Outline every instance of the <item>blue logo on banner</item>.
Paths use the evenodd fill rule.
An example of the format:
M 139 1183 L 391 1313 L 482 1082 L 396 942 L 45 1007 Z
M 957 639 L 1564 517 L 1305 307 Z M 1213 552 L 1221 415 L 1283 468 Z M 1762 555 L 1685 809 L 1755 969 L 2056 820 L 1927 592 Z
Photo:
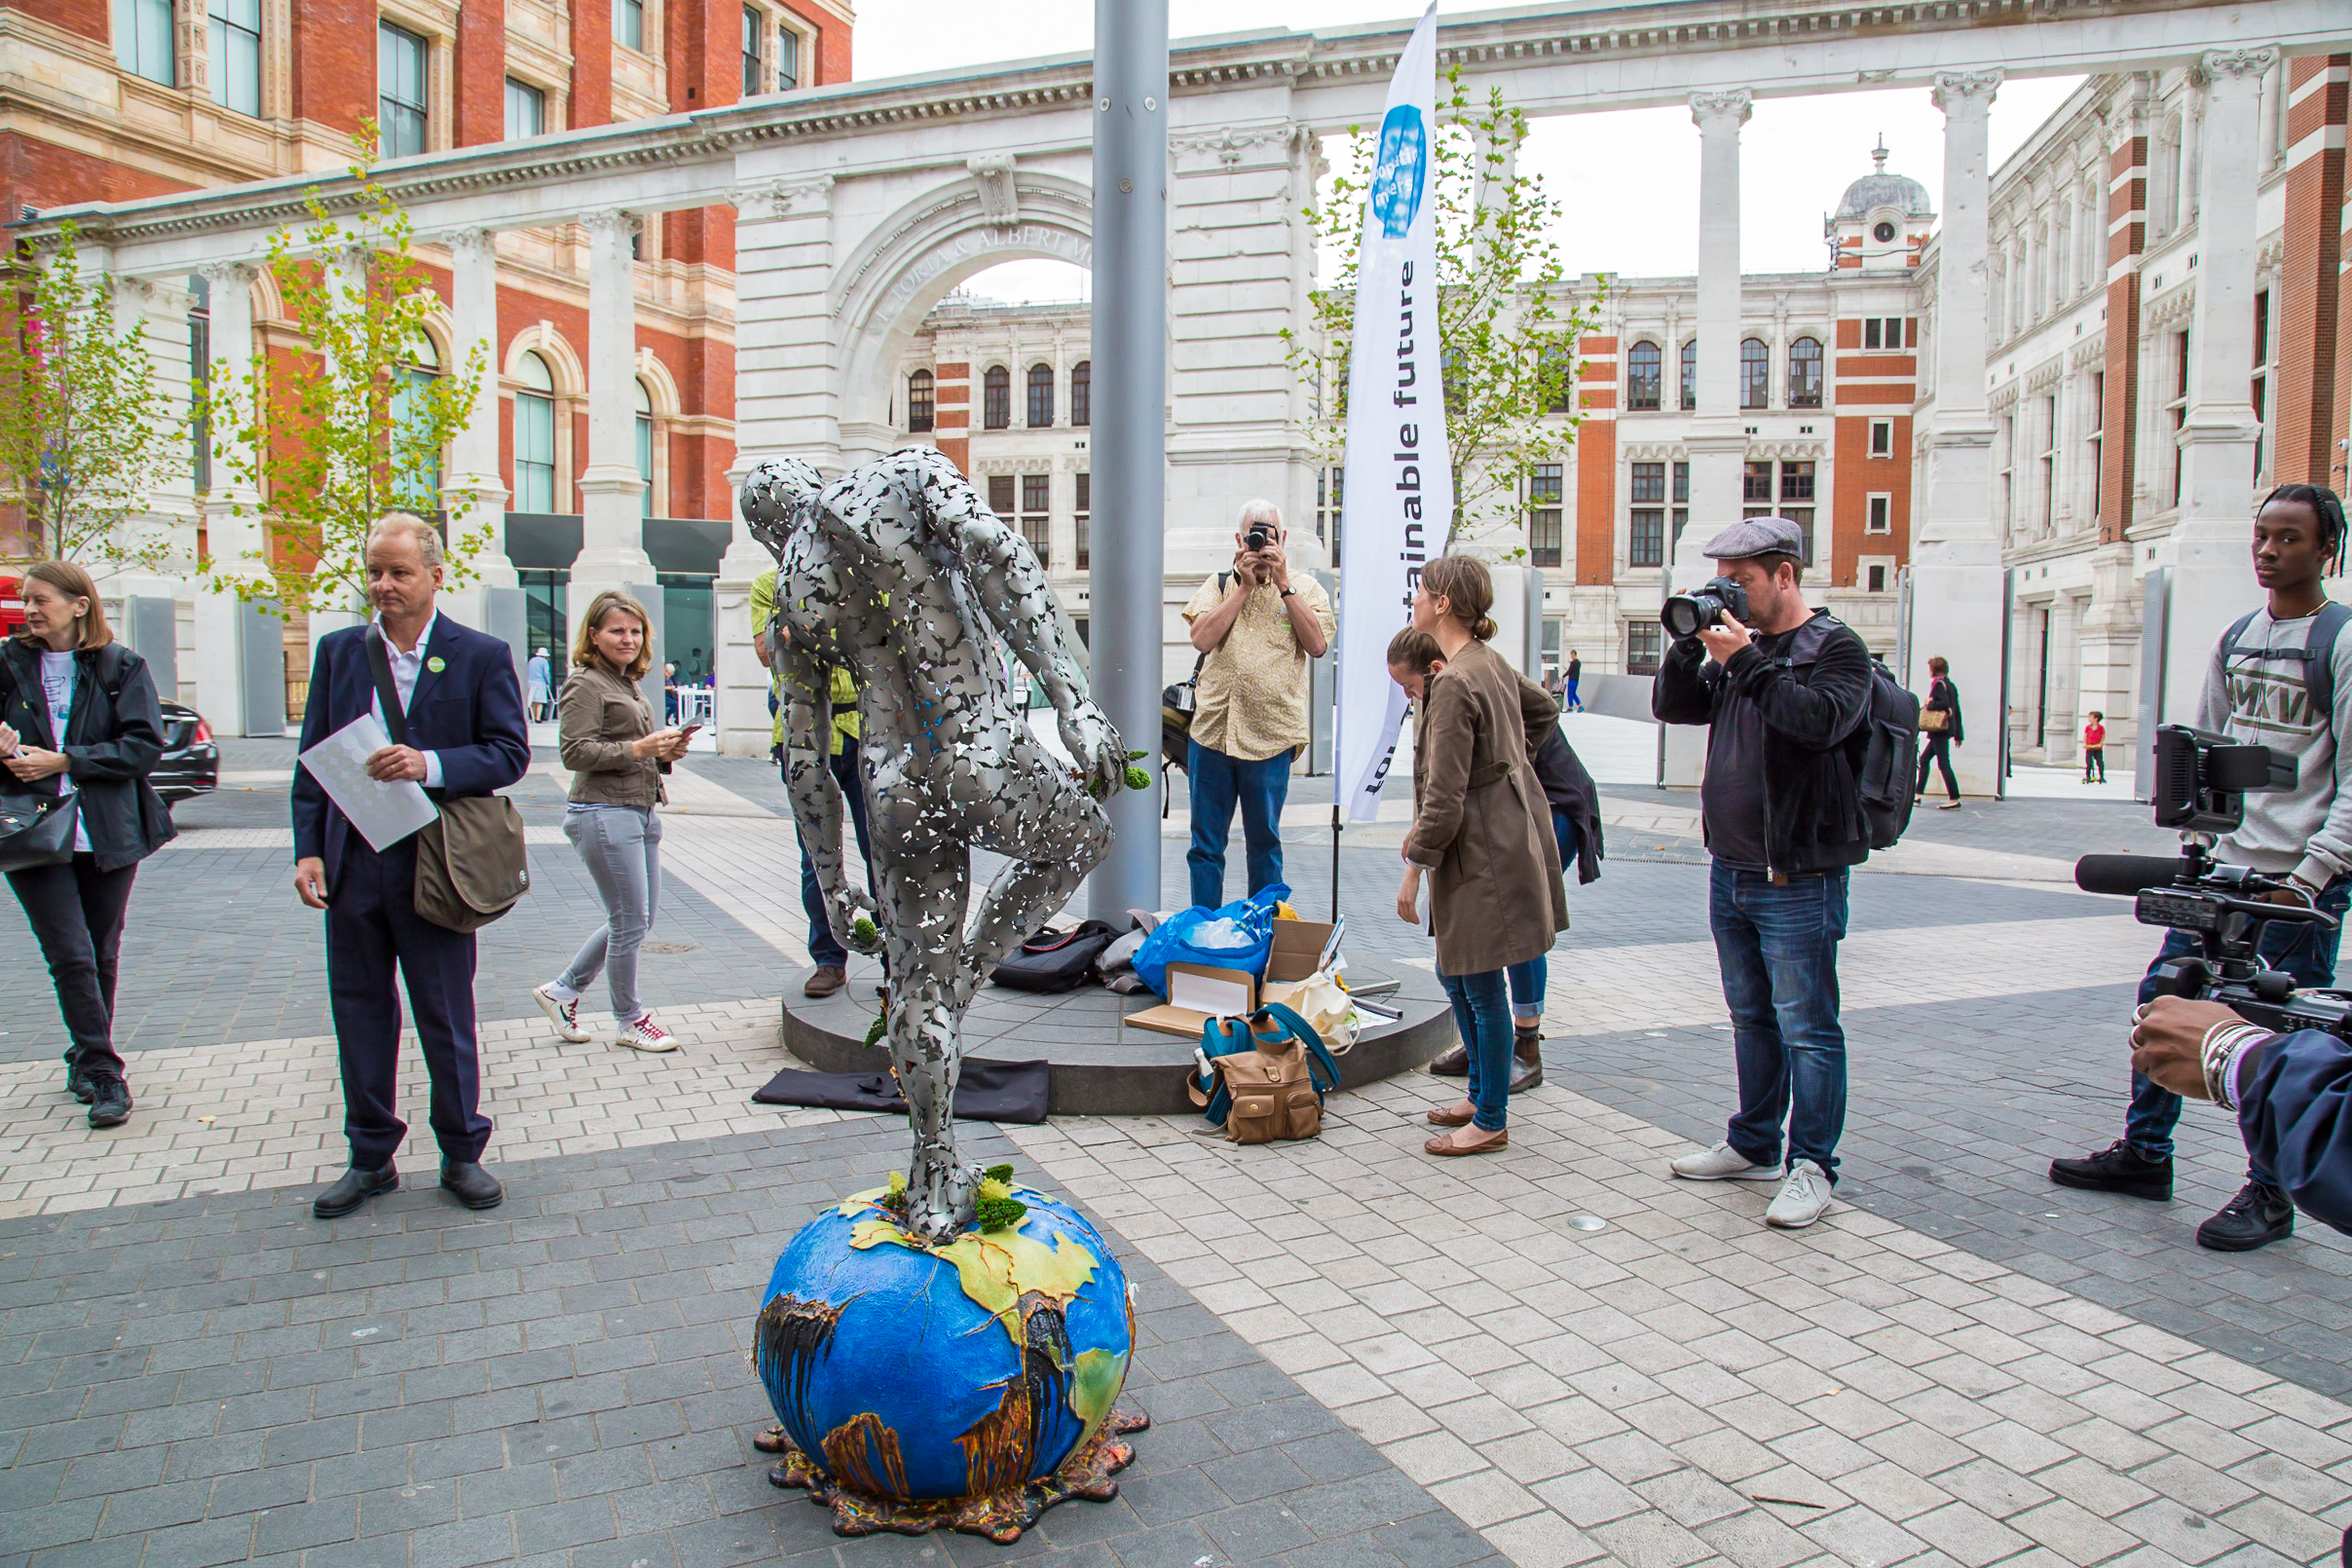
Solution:
M 1369 201 L 1387 238 L 1401 239 L 1406 235 L 1421 203 L 1427 178 L 1428 140 L 1423 118 L 1416 106 L 1400 103 L 1388 112 L 1382 125 Z

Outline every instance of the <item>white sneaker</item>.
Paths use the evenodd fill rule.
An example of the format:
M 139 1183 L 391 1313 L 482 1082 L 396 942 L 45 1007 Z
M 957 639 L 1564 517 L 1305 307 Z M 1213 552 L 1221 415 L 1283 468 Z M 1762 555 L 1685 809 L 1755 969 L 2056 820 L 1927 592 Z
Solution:
M 578 1023 L 579 999 L 561 1000 L 554 991 L 551 983 L 535 988 L 532 994 L 541 1011 L 555 1027 L 561 1038 L 572 1043 L 587 1042 L 592 1035 Z
M 1701 1153 L 1682 1156 L 1671 1161 L 1672 1174 L 1679 1178 L 1697 1180 L 1777 1180 L 1781 1176 L 1780 1166 L 1752 1163 L 1725 1142 Z
M 647 1053 L 664 1053 L 676 1050 L 678 1046 L 676 1039 L 656 1023 L 650 1013 L 618 1031 L 615 1043 Z
M 1808 1159 L 1794 1162 L 1765 1215 L 1766 1223 L 1773 1228 L 1794 1229 L 1808 1227 L 1818 1219 L 1830 1205 L 1833 1188 L 1829 1178 L 1817 1164 Z

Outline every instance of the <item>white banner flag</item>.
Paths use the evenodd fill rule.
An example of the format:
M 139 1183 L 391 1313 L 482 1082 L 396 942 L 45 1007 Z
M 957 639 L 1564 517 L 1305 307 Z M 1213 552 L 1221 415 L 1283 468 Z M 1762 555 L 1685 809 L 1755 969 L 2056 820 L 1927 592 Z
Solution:
M 1336 776 L 1352 821 L 1373 820 L 1395 753 L 1405 698 L 1386 670 L 1386 646 L 1406 623 L 1423 564 L 1443 542 L 1454 502 L 1440 381 L 1434 189 L 1437 7 L 1433 0 L 1400 59 L 1381 122 L 1360 249 L 1348 391 L 1337 683 L 1339 760 Z

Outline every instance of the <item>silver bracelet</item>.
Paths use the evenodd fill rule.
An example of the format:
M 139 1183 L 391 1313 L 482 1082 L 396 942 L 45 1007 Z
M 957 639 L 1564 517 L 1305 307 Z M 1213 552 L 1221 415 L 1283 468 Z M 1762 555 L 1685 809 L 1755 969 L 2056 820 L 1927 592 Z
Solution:
M 2232 1074 L 2230 1069 L 2239 1054 L 2256 1040 L 2267 1037 L 2268 1031 L 2253 1024 L 2225 1020 L 2210 1027 L 2201 1045 L 2201 1063 L 2208 1096 L 2220 1108 L 2235 1110 L 2236 1105 L 2229 1093 Z

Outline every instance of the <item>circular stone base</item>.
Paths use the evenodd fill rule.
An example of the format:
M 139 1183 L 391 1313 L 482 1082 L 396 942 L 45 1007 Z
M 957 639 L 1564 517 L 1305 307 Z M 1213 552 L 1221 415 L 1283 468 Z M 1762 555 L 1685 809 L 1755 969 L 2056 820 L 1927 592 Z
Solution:
M 1049 1061 L 1051 1115 L 1195 1113 L 1184 1087 L 1199 1041 L 1123 1025 L 1124 1017 L 1159 1004 L 1148 990 L 1124 997 L 1095 985 L 1049 996 L 988 985 L 981 988 L 963 1022 L 965 1054 L 1008 1061 Z M 1401 1018 L 1364 1032 L 1353 1049 L 1337 1058 L 1343 1088 L 1356 1088 L 1422 1066 L 1456 1042 L 1451 1011 L 1433 973 L 1400 968 L 1398 991 L 1370 1000 Z M 800 993 L 807 970 L 789 975 L 782 1006 L 783 1044 L 804 1063 L 823 1072 L 871 1072 L 884 1065 L 883 1054 L 863 1044 L 877 1011 L 876 973 L 865 970 L 835 995 L 817 1001 Z M 1369 970 L 1351 968 L 1349 978 L 1361 987 L 1376 978 Z

